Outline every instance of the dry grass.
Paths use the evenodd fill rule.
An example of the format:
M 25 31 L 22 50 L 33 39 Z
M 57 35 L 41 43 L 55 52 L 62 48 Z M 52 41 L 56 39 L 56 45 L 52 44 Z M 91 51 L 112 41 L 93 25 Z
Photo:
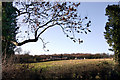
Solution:
M 59 80 L 65 78 L 69 78 L 69 80 L 74 80 L 72 79 L 81 80 L 116 80 L 118 79 L 120 75 L 119 74 L 118 68 L 115 68 L 114 65 L 115 65 L 113 60 L 111 59 L 87 59 L 83 60 L 66 60 L 56 61 L 42 62 L 38 63 L 22 64 L 17 64 L 17 66 L 10 70 L 13 72 L 14 72 L 14 77 L 13 74 L 11 74 L 7 77 L 10 79 L 7 79 L 8 80 L 12 79 L 13 80 L 22 80 L 20 79 L 25 80 L 46 80 L 50 79 L 54 80 L 55 79 Z M 5 74 L 9 74 L 7 73 L 11 71 L 4 71 L 4 76 L 5 79 L 3 80 L 7 80 L 6 79 L 6 75 Z
M 33 68 L 42 68 L 49 67 L 53 67 L 58 66 L 56 67 L 61 66 L 72 66 L 79 65 L 82 66 L 87 65 L 91 64 L 89 65 L 95 64 L 93 65 L 99 64 L 103 62 L 108 62 L 108 63 L 113 65 L 114 63 L 113 59 L 84 59 L 82 60 L 67 60 L 53 61 L 45 62 L 35 63 L 31 63 L 28 65 L 33 66 L 35 67 Z

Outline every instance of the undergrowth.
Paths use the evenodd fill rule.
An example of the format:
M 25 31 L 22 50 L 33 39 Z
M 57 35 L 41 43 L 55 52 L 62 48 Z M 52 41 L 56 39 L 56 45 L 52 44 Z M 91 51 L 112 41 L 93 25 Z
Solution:
M 81 64 L 77 64 L 77 63 L 72 65 L 67 63 L 65 64 L 67 65 L 62 64 L 62 66 L 49 66 L 37 68 L 36 69 L 35 65 L 28 65 L 30 64 L 23 65 L 25 64 L 20 65 L 16 65 L 16 63 L 11 63 L 3 64 L 3 69 L 2 76 L 3 74 L 2 80 L 62 80 L 64 78 L 69 78 L 69 80 L 118 80 L 120 77 L 120 67 L 115 65 L 114 63 L 113 65 L 113 61 L 106 60 L 100 61 L 95 61 L 93 62 L 88 60 L 88 62 Z M 51 63 L 53 64 L 52 61 Z M 69 60 L 68 61 L 69 63 Z M 57 65 L 57 62 L 56 63 Z M 42 63 L 41 64 L 42 66 Z

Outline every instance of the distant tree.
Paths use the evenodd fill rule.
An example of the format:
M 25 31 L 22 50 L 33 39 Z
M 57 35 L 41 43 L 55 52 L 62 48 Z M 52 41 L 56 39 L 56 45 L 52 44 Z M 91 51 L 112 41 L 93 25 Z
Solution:
M 35 42 L 39 40 L 40 38 L 43 43 L 43 48 L 45 48 L 46 43 L 44 41 L 41 36 L 45 31 L 52 27 L 60 27 L 65 35 L 69 38 L 75 42 L 83 43 L 81 42 L 83 42 L 80 38 L 76 38 L 75 34 L 78 33 L 83 33 L 83 32 L 87 34 L 87 32 L 91 32 L 88 28 L 90 25 L 91 21 L 89 21 L 87 16 L 82 19 L 80 15 L 78 14 L 78 10 L 77 8 L 79 7 L 80 3 L 68 2 L 14 2 L 15 5 L 14 6 L 16 10 L 18 18 L 22 21 L 22 23 L 26 23 L 27 25 L 28 26 L 21 26 L 21 22 L 19 24 L 19 20 L 18 23 L 19 27 L 23 28 L 24 27 L 25 30 L 23 30 L 19 31 L 25 33 L 24 37 L 23 35 L 23 40 L 19 40 L 21 39 L 19 37 L 17 42 L 12 42 L 18 46 L 20 46 L 27 43 L 31 42 Z
M 16 11 L 12 5 L 12 2 L 2 2 L 2 49 L 3 57 L 5 55 L 9 55 L 14 54 L 14 51 L 15 45 L 10 42 L 11 41 L 16 41 L 16 36 L 18 27 L 17 29 L 16 26 L 16 18 L 17 16 Z
M 108 16 L 108 22 L 106 24 L 105 28 L 106 32 L 104 32 L 105 36 L 105 38 L 107 41 L 107 42 L 109 45 L 110 46 L 113 48 L 109 50 L 115 51 L 114 52 L 115 58 L 116 61 L 120 63 L 120 9 L 119 5 L 108 5 L 106 9 L 106 16 Z

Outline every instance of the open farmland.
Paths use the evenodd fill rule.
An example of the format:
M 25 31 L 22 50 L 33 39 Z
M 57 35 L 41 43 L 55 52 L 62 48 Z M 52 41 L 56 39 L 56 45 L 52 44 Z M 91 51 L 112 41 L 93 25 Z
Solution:
M 26 79 L 33 80 L 40 80 L 55 79 L 59 79 L 68 78 L 72 80 L 74 79 L 81 80 L 114 80 L 112 79 L 117 80 L 118 76 L 119 78 L 118 74 L 116 74 L 114 64 L 115 66 L 113 59 L 80 59 L 82 60 L 78 59 L 80 60 L 68 60 L 52 61 L 45 62 L 33 63 L 21 64 L 18 66 L 22 68 L 19 68 L 24 71 L 24 77 L 25 79 L 28 78 Z M 28 71 L 25 71 L 23 70 L 27 70 Z M 25 75 L 26 74 L 27 72 L 27 75 Z M 25 77 L 26 76 L 27 76 L 26 78 Z
M 37 69 L 38 68 L 47 68 L 58 67 L 62 67 L 60 68 L 65 67 L 81 66 L 82 67 L 83 66 L 92 65 L 90 66 L 95 65 L 96 65 L 96 66 L 101 64 L 104 63 L 108 64 L 113 65 L 114 63 L 112 59 L 80 59 L 82 60 L 79 59 L 77 60 L 66 60 L 52 61 L 45 62 L 35 63 L 29 63 L 29 65 Z
M 4 69 L 3 78 L 6 80 L 6 78 L 8 78 L 14 80 L 18 79 L 19 80 L 29 80 L 27 79 L 32 80 L 49 80 L 47 79 L 54 80 L 62 80 L 64 78 L 69 78 L 69 80 L 75 80 L 73 79 L 80 80 L 118 80 L 119 76 L 120 76 L 119 72 L 118 67 L 115 67 L 115 61 L 114 63 L 113 59 L 80 59 L 76 60 L 66 60 L 52 61 L 44 62 L 34 63 L 18 64 L 17 63 L 16 68 L 13 68 L 12 66 L 12 70 L 8 70 L 11 69 L 9 67 L 7 71 L 6 69 L 5 71 Z M 8 75 L 13 75 L 11 76 Z M 9 71 L 11 72 L 8 72 Z

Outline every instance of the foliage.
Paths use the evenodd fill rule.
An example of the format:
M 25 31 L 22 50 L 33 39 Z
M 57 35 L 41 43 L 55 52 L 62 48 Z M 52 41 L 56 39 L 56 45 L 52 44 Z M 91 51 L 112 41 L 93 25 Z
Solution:
M 9 41 L 16 41 L 17 28 L 16 27 L 16 17 L 17 15 L 15 10 L 12 5 L 12 2 L 2 2 L 2 51 L 3 55 L 7 54 L 8 55 L 14 54 L 14 51 L 15 45 L 14 45 Z
M 113 58 L 113 56 L 112 55 L 104 54 L 106 53 L 100 54 L 96 53 L 98 54 L 84 54 L 76 53 L 78 54 L 73 53 L 75 54 L 60 54 L 46 55 L 35 55 L 35 56 L 27 54 L 21 55 L 15 55 L 18 60 L 18 63 L 34 63 L 41 62 L 50 61 L 63 60 L 78 59 L 93 59 L 108 58 Z
M 108 22 L 106 24 L 105 28 L 106 32 L 104 32 L 105 36 L 105 38 L 107 41 L 107 42 L 109 45 L 110 46 L 113 48 L 109 50 L 115 51 L 114 52 L 115 56 L 115 60 L 119 62 L 120 64 L 120 9 L 119 5 L 109 5 L 111 6 L 108 5 L 106 9 L 106 16 L 108 16 Z
M 76 38 L 75 34 L 76 35 L 78 33 L 84 33 L 91 32 L 88 27 L 90 26 L 91 21 L 88 21 L 88 17 L 87 16 L 82 19 L 80 15 L 78 13 L 78 8 L 80 4 L 81 3 L 75 2 L 77 3 L 71 2 L 17 2 L 13 3 L 15 4 L 14 6 L 17 12 L 18 18 L 19 19 L 18 24 L 19 27 L 23 28 L 23 25 L 20 23 L 22 22 L 26 24 L 28 26 L 24 26 L 25 31 L 21 29 L 20 32 L 24 33 L 23 40 L 20 40 L 20 38 L 18 38 L 19 41 L 15 43 L 16 45 L 20 46 L 26 43 L 31 42 L 35 42 L 39 40 L 40 38 L 43 43 L 43 48 L 45 48 L 45 45 L 48 43 L 45 43 L 41 36 L 45 31 L 52 27 L 60 27 L 65 35 L 69 38 L 75 42 L 83 43 L 81 42 L 83 42 L 80 38 Z M 19 18 L 22 17 L 22 20 Z M 21 35 L 17 36 L 20 37 Z

